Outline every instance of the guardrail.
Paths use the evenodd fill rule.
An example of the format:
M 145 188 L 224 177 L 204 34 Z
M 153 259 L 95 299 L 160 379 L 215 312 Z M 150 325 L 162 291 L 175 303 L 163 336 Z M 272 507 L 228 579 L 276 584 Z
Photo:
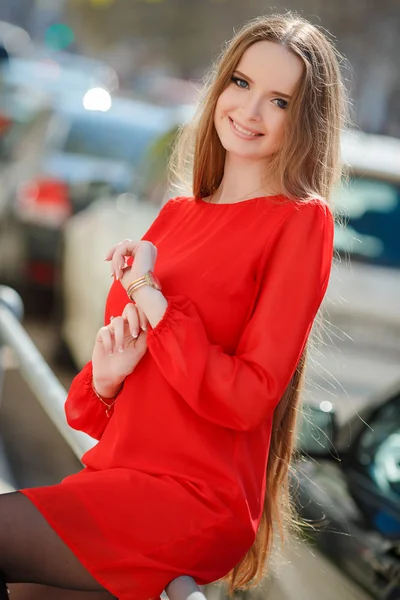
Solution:
M 15 290 L 5 286 L 0 286 L 0 352 L 7 346 L 11 348 L 18 362 L 19 370 L 47 414 L 62 436 L 67 442 L 79 460 L 83 454 L 92 447 L 96 442 L 86 434 L 74 430 L 69 427 L 65 419 L 64 406 L 67 393 L 21 324 L 24 312 L 22 300 Z M 169 600 L 206 600 L 205 596 L 192 578 L 184 575 L 173 580 L 166 588 L 165 592 Z M 4 364 L 0 353 L 0 398 L 1 398 L 4 369 Z

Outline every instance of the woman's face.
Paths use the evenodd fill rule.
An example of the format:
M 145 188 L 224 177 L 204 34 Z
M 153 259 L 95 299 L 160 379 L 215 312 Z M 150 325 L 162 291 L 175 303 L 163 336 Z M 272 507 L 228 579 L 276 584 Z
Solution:
M 303 73 L 303 62 L 283 46 L 269 41 L 262 41 L 255 43 L 246 50 L 240 60 L 229 84 L 218 99 L 214 116 L 214 122 L 218 136 L 226 151 L 246 159 L 259 160 L 265 159 L 277 150 L 280 145 L 289 102 Z

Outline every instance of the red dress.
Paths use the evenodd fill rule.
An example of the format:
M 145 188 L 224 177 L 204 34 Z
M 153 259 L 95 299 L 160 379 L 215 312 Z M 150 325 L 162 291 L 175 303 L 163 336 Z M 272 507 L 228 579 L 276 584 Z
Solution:
M 155 270 L 169 304 L 161 322 L 148 332 L 148 352 L 125 382 L 109 418 L 91 389 L 91 363 L 87 364 L 72 383 L 66 403 L 66 416 L 71 427 L 85 431 L 100 442 L 83 456 L 84 469 L 56 485 L 23 490 L 78 558 L 101 584 L 120 599 L 147 600 L 159 596 L 170 581 L 181 574 L 191 575 L 201 585 L 224 577 L 244 556 L 254 541 L 263 508 L 266 469 L 273 413 L 295 369 L 328 284 L 333 250 L 333 218 L 327 206 L 320 201 L 292 202 L 282 196 L 254 198 L 234 204 L 211 204 L 183 196 L 169 201 L 143 238 L 151 241 L 159 248 Z M 107 299 L 105 321 L 122 313 L 128 297 L 120 284 L 115 281 Z

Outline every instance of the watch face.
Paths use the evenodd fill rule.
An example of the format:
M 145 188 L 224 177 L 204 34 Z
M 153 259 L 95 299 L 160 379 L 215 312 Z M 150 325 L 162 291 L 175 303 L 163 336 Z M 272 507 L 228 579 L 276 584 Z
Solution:
M 159 279 L 153 275 L 153 279 L 155 284 L 155 286 L 157 290 L 161 290 L 161 285 Z
M 159 280 L 154 274 L 151 270 L 149 273 L 151 281 L 151 284 L 155 289 L 160 290 L 161 290 L 161 285 Z

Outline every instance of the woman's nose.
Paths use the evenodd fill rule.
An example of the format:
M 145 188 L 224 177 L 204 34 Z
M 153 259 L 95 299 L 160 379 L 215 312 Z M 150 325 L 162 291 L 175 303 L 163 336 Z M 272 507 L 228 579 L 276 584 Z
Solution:
M 248 101 L 244 107 L 244 112 L 246 116 L 249 120 L 256 121 L 260 121 L 262 113 L 261 106 L 261 99 L 256 97 L 253 98 L 248 100 Z

